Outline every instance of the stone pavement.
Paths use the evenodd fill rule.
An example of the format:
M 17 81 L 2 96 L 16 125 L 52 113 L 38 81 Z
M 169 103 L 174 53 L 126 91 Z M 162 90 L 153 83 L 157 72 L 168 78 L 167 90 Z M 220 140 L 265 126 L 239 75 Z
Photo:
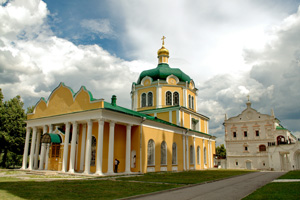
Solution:
M 131 199 L 156 200 L 162 199 L 163 200 L 196 200 L 200 199 L 207 200 L 220 200 L 218 199 L 226 200 L 230 200 L 241 199 L 255 191 L 257 189 L 261 187 L 286 173 L 287 172 L 255 172 L 244 175 L 226 179 L 205 184 L 202 184 L 185 188 L 155 193 L 150 195 L 146 195 L 137 197 Z

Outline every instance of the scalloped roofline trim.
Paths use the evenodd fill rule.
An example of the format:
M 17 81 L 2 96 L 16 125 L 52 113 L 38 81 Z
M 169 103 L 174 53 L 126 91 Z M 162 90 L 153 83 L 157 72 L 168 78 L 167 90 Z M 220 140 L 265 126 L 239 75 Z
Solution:
M 56 90 L 57 90 L 61 87 L 63 87 L 67 88 L 71 92 L 73 100 L 74 103 L 79 93 L 83 91 L 87 92 L 89 96 L 89 103 L 95 103 L 103 101 L 105 99 L 95 99 L 92 94 L 85 86 L 81 86 L 79 90 L 75 93 L 71 87 L 65 85 L 64 82 L 60 82 L 58 86 L 54 88 L 48 97 L 47 101 L 44 97 L 41 97 L 39 101 L 35 104 L 34 109 L 32 113 L 28 113 L 27 115 L 31 115 L 35 114 L 35 111 L 38 104 L 42 101 L 46 102 L 45 103 L 48 108 L 49 100 Z

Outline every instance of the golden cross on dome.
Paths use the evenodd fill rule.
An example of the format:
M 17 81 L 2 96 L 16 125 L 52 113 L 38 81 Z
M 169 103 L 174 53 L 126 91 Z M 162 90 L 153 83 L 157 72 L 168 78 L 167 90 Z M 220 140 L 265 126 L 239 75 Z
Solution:
M 248 93 L 247 98 L 248 96 L 248 103 L 250 100 L 250 95 Z
M 164 35 L 161 39 L 162 41 L 162 45 L 164 45 L 164 39 L 166 39 L 166 37 Z

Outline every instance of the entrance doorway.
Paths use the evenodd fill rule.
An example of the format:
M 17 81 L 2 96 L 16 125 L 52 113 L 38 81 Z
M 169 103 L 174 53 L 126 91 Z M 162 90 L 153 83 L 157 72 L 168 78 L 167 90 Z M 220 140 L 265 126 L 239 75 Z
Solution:
M 252 166 L 251 168 L 251 161 L 246 161 L 246 169 L 251 170 Z

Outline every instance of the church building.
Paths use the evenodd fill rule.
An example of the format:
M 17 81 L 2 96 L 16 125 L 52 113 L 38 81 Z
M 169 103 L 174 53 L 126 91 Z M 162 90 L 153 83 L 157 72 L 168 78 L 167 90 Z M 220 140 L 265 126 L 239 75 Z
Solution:
M 271 110 L 271 115 L 260 113 L 251 107 L 251 103 L 248 98 L 247 108 L 238 115 L 228 119 L 226 114 L 224 123 L 225 129 L 225 136 L 227 167 L 229 169 L 249 169 L 264 170 L 287 171 L 295 169 L 300 169 L 300 141 L 287 129 L 280 124 L 280 120 L 276 118 L 273 110 Z
M 197 112 L 197 91 L 193 80 L 178 68 L 171 68 L 168 63 L 169 51 L 164 47 L 164 36 L 162 46 L 158 51 L 158 64 L 156 68 L 143 71 L 136 82 L 132 83 L 131 98 L 132 102 L 131 110 L 117 105 L 117 97 L 113 95 L 110 102 L 101 99 L 96 99 L 86 87 L 82 86 L 75 94 L 71 88 L 62 83 L 55 88 L 47 99 L 41 98 L 35 106 L 33 113 L 27 115 L 27 128 L 22 169 L 33 170 L 51 170 L 69 173 L 77 173 L 101 175 L 109 175 L 117 173 L 123 173 L 196 170 L 213 168 L 213 156 L 215 152 L 215 137 L 208 134 L 208 117 Z M 115 158 L 120 161 L 118 171 L 114 170 Z

